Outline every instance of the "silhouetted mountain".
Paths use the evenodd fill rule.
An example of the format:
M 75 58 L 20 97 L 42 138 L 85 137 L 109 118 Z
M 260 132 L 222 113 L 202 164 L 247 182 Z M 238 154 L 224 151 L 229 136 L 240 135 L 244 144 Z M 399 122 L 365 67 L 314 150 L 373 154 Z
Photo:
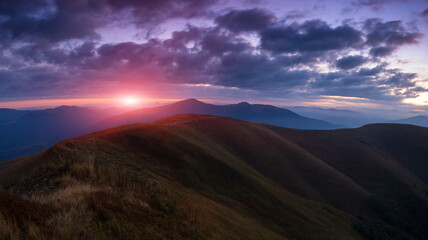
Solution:
M 63 141 L 40 155 L 0 162 L 0 183 L 9 193 L 1 193 L 0 213 L 4 216 L 0 229 L 19 236 L 48 236 L 53 235 L 59 238 L 110 239 L 356 239 L 428 239 L 428 163 L 428 129 L 410 125 L 388 124 L 372 124 L 360 128 L 323 131 L 315 130 L 298 130 L 210 115 L 182 114 L 149 123 L 138 123 L 105 130 Z
M 62 106 L 57 108 L 33 111 L 23 112 L 19 111 L 14 113 L 16 117 L 0 123 L 0 160 L 37 153 L 61 140 L 80 135 L 88 132 L 87 128 L 93 124 L 112 115 L 105 112 L 91 109 L 76 107 Z M 9 114 L 9 119 L 14 114 Z
M 391 123 L 408 124 L 410 124 L 424 127 L 428 127 L 428 116 L 417 116 L 409 118 L 408 118 L 392 121 L 389 122 Z
M 358 112 L 348 110 L 334 109 L 329 109 L 313 107 L 304 107 L 298 106 L 296 107 L 290 107 L 291 110 L 303 116 L 307 117 L 314 118 L 330 122 L 334 124 L 338 124 L 343 125 L 350 127 L 359 127 L 368 124 L 372 123 L 376 123 L 387 122 L 387 120 L 378 117 L 372 116 Z
M 320 120 L 305 118 L 298 115 L 290 111 L 272 106 L 243 103 L 222 106 L 203 103 L 194 99 L 189 99 L 172 104 L 153 108 L 146 108 L 130 111 L 123 113 L 127 109 L 117 108 L 103 110 L 66 106 L 50 109 L 34 111 L 22 111 L 7 109 L 0 109 L 1 117 L 5 121 L 0 121 L 0 160 L 18 157 L 39 152 L 48 147 L 61 140 L 98 130 L 130 123 L 139 122 L 148 122 L 179 113 L 199 113 L 233 117 L 240 119 L 267 123 L 294 128 L 308 129 L 328 129 L 341 127 Z M 117 115 L 117 117 L 111 117 Z
M 140 122 L 149 122 L 176 114 L 185 113 L 189 113 L 206 114 L 229 117 L 248 121 L 252 121 L 272 124 L 289 128 L 306 129 L 337 129 L 345 126 L 335 125 L 325 121 L 303 117 L 289 110 L 269 105 L 254 104 L 250 104 L 246 102 L 242 102 L 237 104 L 225 105 L 219 105 L 209 104 L 193 99 L 188 99 L 179 102 L 163 106 L 151 108 L 144 108 L 133 111 L 117 116 L 113 117 L 102 122 L 96 126 L 97 130 L 118 126 L 125 124 Z

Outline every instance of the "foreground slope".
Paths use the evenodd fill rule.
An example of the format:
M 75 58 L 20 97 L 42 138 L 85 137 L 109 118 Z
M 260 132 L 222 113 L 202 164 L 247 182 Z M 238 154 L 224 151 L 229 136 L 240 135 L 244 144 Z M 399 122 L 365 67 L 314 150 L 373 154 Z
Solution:
M 428 189 L 424 177 L 427 143 L 419 141 L 428 136 L 428 129 L 402 125 L 371 125 L 358 129 L 327 131 L 296 130 L 220 117 L 206 115 L 182 114 L 146 124 L 133 124 L 106 130 L 61 142 L 42 154 L 30 157 L 0 163 L 0 181 L 9 193 L 2 193 L 0 226 L 5 237 L 20 233 L 23 238 L 40 237 L 52 238 L 129 239 L 363 239 L 424 239 L 427 235 L 426 202 Z M 396 144 L 405 144 L 401 151 Z

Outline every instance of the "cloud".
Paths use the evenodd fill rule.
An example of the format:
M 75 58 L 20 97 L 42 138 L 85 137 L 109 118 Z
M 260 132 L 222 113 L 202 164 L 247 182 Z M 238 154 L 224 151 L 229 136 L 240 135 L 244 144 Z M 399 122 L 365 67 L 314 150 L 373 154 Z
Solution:
M 310 52 L 336 50 L 351 48 L 359 48 L 363 40 L 361 32 L 348 25 L 344 25 L 333 28 L 326 23 L 320 20 L 314 20 L 310 21 L 307 21 L 301 24 L 293 24 L 284 26 L 267 28 L 261 31 L 261 48 L 276 52 L 283 53 L 306 52 Z
M 240 32 L 247 31 L 256 31 L 265 28 L 271 24 L 275 19 L 274 15 L 268 11 L 263 9 L 254 8 L 254 9 L 239 10 L 235 10 L 231 11 L 224 15 L 218 16 L 215 18 L 215 22 L 220 26 L 228 29 L 232 31 Z
M 419 41 L 423 36 L 423 34 L 417 31 L 410 31 L 404 27 L 402 21 L 393 21 L 383 22 L 381 19 L 374 18 L 365 20 L 364 28 L 367 32 L 366 37 L 366 44 L 372 47 L 370 54 L 377 57 L 383 57 L 389 55 L 401 46 L 406 45 L 415 44 L 419 43 Z
M 367 62 L 367 59 L 364 57 L 360 55 L 356 55 L 358 56 L 352 56 L 344 57 L 340 59 L 337 60 L 336 65 L 338 68 L 348 70 L 346 69 L 351 69 L 362 65 Z
M 356 1 L 352 1 L 351 4 L 354 7 L 358 7 L 356 8 L 363 7 L 370 7 L 372 10 L 377 11 L 381 10 L 386 4 L 394 3 L 399 2 L 404 2 L 407 0 L 354 0 Z
M 4 17 L 6 21 L 0 22 L 0 35 L 3 41 L 8 40 L 24 39 L 28 41 L 34 41 L 34 38 L 55 42 L 71 39 L 95 38 L 99 37 L 96 31 L 97 28 L 107 25 L 125 18 L 130 22 L 139 26 L 148 27 L 172 18 L 189 18 L 204 15 L 208 7 L 215 3 L 215 1 L 207 0 L 165 0 L 149 1 L 127 0 L 122 1 L 110 0 L 83 0 L 79 1 L 59 0 L 18 0 L 5 2 L 0 5 L 0 15 Z
M 385 65 L 380 65 L 371 69 L 363 68 L 358 71 L 340 71 L 328 73 L 322 73 L 317 76 L 315 81 L 311 82 L 310 86 L 313 90 L 321 95 L 336 95 L 354 97 L 360 97 L 377 100 L 392 100 L 396 101 L 404 98 L 417 96 L 418 93 L 426 91 L 428 90 L 416 85 L 415 81 L 418 76 L 414 73 L 404 73 L 397 69 L 387 69 Z
M 421 14 L 423 17 L 428 17 L 428 8 L 424 10 Z
M 111 88 L 113 92 L 122 86 L 133 88 L 139 86 L 149 87 L 164 84 L 176 86 L 212 86 L 218 89 L 231 89 L 255 93 L 266 96 L 280 96 L 288 94 L 356 96 L 372 99 L 398 100 L 410 96 L 414 96 L 424 89 L 415 84 L 416 74 L 403 72 L 398 69 L 388 69 L 385 58 L 404 45 L 418 43 L 422 35 L 418 30 L 408 28 L 400 21 L 384 21 L 380 19 L 367 19 L 362 26 L 351 22 L 332 25 L 320 19 L 292 22 L 284 19 L 280 20 L 272 13 L 264 9 L 238 9 L 220 14 L 213 13 L 211 24 L 187 25 L 176 29 L 168 36 L 145 38 L 138 42 L 107 42 L 98 38 L 97 29 L 123 21 L 146 30 L 170 19 L 206 16 L 213 1 L 181 0 L 136 1 L 90 0 L 71 1 L 61 0 L 18 0 L 10 4 L 0 4 L 0 15 L 5 16 L 0 22 L 1 27 L 0 34 L 3 39 L 3 47 L 0 51 L 0 95 L 11 97 L 21 95 L 35 96 L 58 94 L 83 93 Z M 9 48 L 5 42 L 15 43 Z
M 394 52 L 396 48 L 392 46 L 381 46 L 379 47 L 375 47 L 371 48 L 369 53 L 373 56 L 376 57 L 385 57 L 390 55 Z
M 53 2 L 38 0 L 36 4 L 29 0 L 19 0 L 5 5 L 13 9 L 12 11 L 0 10 L 8 19 L 1 24 L 1 29 L 0 33 L 3 39 L 15 40 L 20 39 L 24 39 L 30 41 L 37 39 L 45 39 L 51 41 L 60 41 L 66 39 L 81 38 L 88 37 L 92 38 L 97 37 L 94 29 L 102 24 L 103 21 L 101 17 L 105 10 L 102 6 L 88 1 L 73 1 L 57 0 Z
M 240 54 L 236 54 L 232 55 L 227 55 L 222 58 L 219 65 L 214 69 L 213 73 L 216 77 L 216 84 L 220 84 L 226 86 L 257 90 L 266 89 L 281 89 L 290 91 L 293 86 L 300 86 L 305 85 L 307 81 L 311 78 L 311 72 L 306 70 L 293 70 L 285 68 L 286 64 L 280 59 L 270 59 L 264 55 Z

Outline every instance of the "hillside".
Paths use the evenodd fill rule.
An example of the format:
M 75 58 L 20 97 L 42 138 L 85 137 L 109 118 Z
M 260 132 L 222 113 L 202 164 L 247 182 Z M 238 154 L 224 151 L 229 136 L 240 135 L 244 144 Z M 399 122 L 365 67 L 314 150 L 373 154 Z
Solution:
M 167 105 L 158 107 L 137 109 L 105 120 L 94 126 L 98 130 L 132 123 L 143 122 L 150 122 L 176 114 L 187 113 L 206 114 L 219 116 L 230 117 L 247 121 L 251 121 L 271 124 L 285 127 L 301 129 L 335 129 L 344 127 L 345 126 L 332 124 L 328 122 L 316 119 L 308 118 L 299 115 L 289 110 L 269 105 L 251 104 L 244 102 L 236 104 L 224 105 L 217 105 L 205 103 L 194 99 L 188 99 Z
M 423 239 L 427 237 L 428 196 L 426 159 L 428 148 L 427 143 L 428 129 L 409 125 L 377 124 L 355 129 L 331 130 L 298 130 L 210 115 L 181 114 L 150 123 L 138 123 L 105 130 L 61 142 L 39 155 L 0 162 L 0 182 L 7 191 L 0 194 L 0 230 L 5 238 L 18 234 L 27 239 L 53 238 L 64 239 L 312 239 Z

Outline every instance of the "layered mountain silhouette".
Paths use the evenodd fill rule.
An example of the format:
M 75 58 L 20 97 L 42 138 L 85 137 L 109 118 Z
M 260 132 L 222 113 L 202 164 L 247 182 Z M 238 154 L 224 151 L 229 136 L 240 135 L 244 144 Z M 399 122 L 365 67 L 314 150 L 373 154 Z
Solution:
M 359 112 L 347 110 L 337 109 L 332 108 L 328 109 L 315 107 L 306 107 L 298 106 L 289 108 L 291 110 L 303 116 L 322 120 L 327 121 L 332 123 L 346 126 L 351 127 L 360 127 L 367 124 L 376 123 L 385 123 L 389 121 L 379 117 L 366 114 Z
M 136 123 L 93 133 L 61 142 L 41 154 L 0 162 L 0 182 L 7 191 L 2 193 L 0 232 L 8 227 L 8 233 L 29 236 L 29 228 L 37 234 L 59 238 L 116 239 L 426 239 L 428 235 L 428 160 L 428 129 L 416 126 L 395 124 L 374 124 L 355 129 L 321 130 L 299 130 L 217 116 L 194 114 L 180 114 L 149 123 Z
M 2 108 L 4 109 L 0 109 L 0 123 L 7 121 L 9 121 L 17 118 L 29 112 L 30 111 L 18 110 L 12 109 L 8 109 Z
M 290 128 L 303 129 L 335 129 L 345 127 L 342 125 L 336 125 L 325 121 L 303 117 L 289 110 L 269 105 L 254 104 L 250 104 L 246 102 L 242 102 L 237 104 L 223 105 L 217 105 L 205 103 L 194 99 L 188 99 L 176 103 L 158 107 L 138 109 L 118 116 L 115 116 L 100 123 L 96 128 L 101 129 L 118 126 L 125 124 L 140 122 L 150 122 L 162 118 L 176 114 L 185 113 L 189 113 L 206 114 L 229 117 L 248 121 L 252 121 L 271 124 Z
M 159 107 L 141 109 L 130 111 L 124 111 L 127 109 L 114 109 L 100 110 L 88 108 L 67 106 L 62 106 L 57 108 L 33 111 L 21 111 L 9 109 L 0 109 L 0 160 L 8 159 L 36 153 L 51 146 L 59 141 L 91 132 L 97 130 L 118 126 L 125 124 L 139 122 L 149 122 L 178 113 L 198 113 L 232 117 L 245 120 L 268 123 L 292 128 L 311 129 L 326 129 L 339 128 L 340 126 L 323 121 L 314 119 L 306 118 L 285 109 L 267 105 L 252 105 L 247 103 L 243 103 L 223 106 L 208 104 L 193 99 L 190 99 Z
M 22 156 L 39 152 L 51 146 L 61 140 L 87 133 L 89 132 L 88 127 L 95 123 L 111 116 L 108 112 L 86 108 L 65 106 L 57 107 L 57 108 L 33 111 L 18 111 L 7 109 L 2 109 L 1 114 L 7 111 L 7 114 L 2 115 L 4 120 L 0 123 L 0 160 Z
M 389 121 L 392 123 L 407 124 L 415 125 L 419 126 L 428 127 L 428 116 L 426 116 L 420 115 L 422 116 L 418 116 L 402 119 L 393 121 Z

